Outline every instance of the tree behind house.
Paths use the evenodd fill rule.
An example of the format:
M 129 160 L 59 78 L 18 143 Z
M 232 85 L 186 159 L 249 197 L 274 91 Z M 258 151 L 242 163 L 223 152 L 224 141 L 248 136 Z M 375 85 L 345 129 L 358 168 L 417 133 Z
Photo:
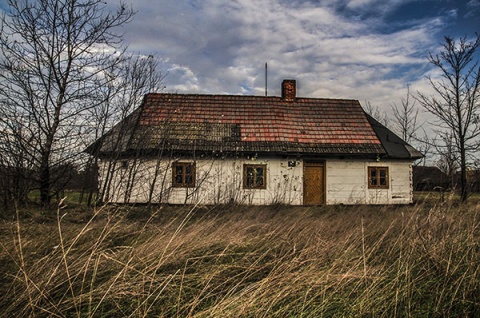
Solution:
M 420 127 L 418 120 L 418 116 L 419 110 L 416 106 L 414 101 L 411 96 L 409 86 L 407 86 L 407 93 L 405 97 L 401 99 L 400 105 L 398 105 L 394 102 L 391 106 L 393 112 L 393 116 L 395 120 L 392 125 L 393 130 L 405 141 L 410 144 L 417 139 L 417 132 Z
M 465 201 L 468 195 L 467 170 L 471 157 L 480 148 L 480 69 L 477 50 L 480 45 L 480 35 L 477 34 L 474 40 L 469 41 L 464 37 L 457 41 L 449 37 L 445 37 L 445 41 L 439 54 L 430 54 L 428 60 L 441 72 L 441 79 L 428 78 L 436 94 L 428 97 L 420 92 L 417 99 L 424 108 L 436 118 L 436 130 L 439 135 L 452 137 L 442 140 L 450 140 L 452 145 L 440 142 L 437 146 L 445 148 L 453 147 L 453 151 L 459 155 L 461 200 Z

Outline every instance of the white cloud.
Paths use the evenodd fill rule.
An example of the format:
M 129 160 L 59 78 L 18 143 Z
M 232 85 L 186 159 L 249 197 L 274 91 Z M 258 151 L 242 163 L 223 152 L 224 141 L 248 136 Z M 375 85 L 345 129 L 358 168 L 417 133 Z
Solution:
M 472 9 L 480 9 L 480 0 L 470 0 L 467 4 L 467 8 Z
M 480 0 L 470 0 L 467 4 L 467 9 L 468 11 L 466 15 L 465 16 L 466 18 L 473 17 L 477 17 L 477 19 L 480 12 Z
M 378 0 L 352 0 L 347 2 L 347 7 L 351 9 L 355 9 L 362 8 L 368 5 L 368 6 L 372 6 L 375 2 L 378 2 Z
M 280 84 L 283 78 L 296 78 L 299 86 L 298 95 L 310 97 L 354 98 L 387 105 L 404 94 L 401 88 L 421 77 L 426 67 L 426 53 L 437 41 L 432 36 L 443 23 L 440 17 L 426 20 L 421 24 L 387 33 L 379 28 L 383 14 L 414 0 L 359 0 L 330 2 L 325 6 L 322 1 L 246 0 L 223 1 L 219 0 L 189 1 L 163 0 L 156 2 L 154 7 L 148 0 L 131 1 L 138 13 L 133 22 L 126 29 L 126 38 L 132 50 L 158 54 L 164 60 L 163 64 L 169 73 L 166 79 L 167 90 L 182 93 L 195 93 L 264 94 L 264 63 L 269 62 L 269 95 L 280 95 Z M 344 14 L 342 7 L 362 11 L 373 6 L 378 14 L 368 19 Z
M 379 13 L 383 13 L 392 12 L 400 6 L 412 2 L 420 0 L 348 0 L 346 6 L 348 8 L 352 10 L 362 10 L 375 11 Z

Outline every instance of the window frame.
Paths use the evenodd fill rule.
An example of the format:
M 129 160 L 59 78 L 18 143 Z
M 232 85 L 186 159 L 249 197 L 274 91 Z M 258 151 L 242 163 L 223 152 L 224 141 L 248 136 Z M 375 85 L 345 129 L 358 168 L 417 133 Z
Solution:
M 369 166 L 368 169 L 368 188 L 371 189 L 389 189 L 389 167 L 387 166 Z M 385 177 L 381 177 L 381 171 L 385 171 Z M 373 177 L 372 176 L 372 172 L 375 171 L 377 176 Z M 385 184 L 381 184 L 381 179 L 385 179 Z M 376 178 L 375 184 L 374 185 L 371 179 Z
M 195 162 L 174 162 L 172 165 L 172 187 L 177 188 L 194 188 L 196 185 L 196 166 Z M 177 182 L 177 167 L 182 167 L 181 178 L 182 178 L 182 182 Z M 193 171 L 189 174 L 187 174 L 187 167 L 191 167 Z M 188 176 L 191 175 L 191 182 L 187 182 L 187 176 Z
M 246 189 L 266 189 L 267 181 L 267 165 L 265 164 L 244 164 L 243 167 L 243 188 Z M 262 174 L 262 178 L 263 182 L 261 185 L 257 185 L 249 186 L 248 183 L 248 171 L 249 169 L 253 169 L 253 171 L 257 171 L 255 170 L 259 168 L 263 169 Z M 256 173 L 253 177 L 255 181 L 257 178 Z

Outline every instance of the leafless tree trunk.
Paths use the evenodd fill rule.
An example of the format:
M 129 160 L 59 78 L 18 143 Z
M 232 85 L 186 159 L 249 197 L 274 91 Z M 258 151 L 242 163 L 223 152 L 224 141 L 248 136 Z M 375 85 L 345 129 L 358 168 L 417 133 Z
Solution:
M 441 146 L 435 147 L 437 153 L 440 159 L 437 162 L 437 167 L 448 176 L 450 188 L 455 186 L 455 174 L 459 167 L 458 162 L 459 162 L 457 152 L 454 147 L 453 135 L 449 133 L 445 133 L 440 136 L 441 140 Z
M 438 132 L 450 134 L 453 138 L 453 145 L 460 161 L 460 178 L 461 200 L 466 201 L 468 195 L 467 180 L 467 172 L 469 156 L 479 149 L 480 123 L 480 69 L 477 51 L 480 45 L 480 35 L 476 34 L 476 38 L 470 42 L 464 37 L 457 41 L 447 36 L 439 54 L 429 54 L 429 61 L 442 73 L 442 79 L 436 80 L 429 77 L 429 81 L 435 92 L 436 96 L 429 96 L 419 93 L 417 99 L 424 108 L 436 117 Z
M 0 64 L 0 97 L 3 104 L 2 113 L 4 124 L 8 129 L 17 124 L 20 117 L 24 136 L 18 140 L 34 160 L 33 170 L 37 171 L 41 203 L 48 205 L 52 195 L 52 168 L 67 163 L 74 162 L 80 151 L 79 147 L 84 132 L 86 111 L 96 107 L 103 102 L 97 94 L 98 85 L 107 85 L 111 80 L 106 74 L 107 70 L 122 60 L 123 50 L 118 48 L 122 37 L 115 32 L 115 28 L 126 23 L 131 19 L 133 12 L 122 4 L 116 13 L 106 12 L 104 2 L 100 0 L 8 0 L 9 8 L 6 15 L 0 18 L 0 50 L 2 57 Z

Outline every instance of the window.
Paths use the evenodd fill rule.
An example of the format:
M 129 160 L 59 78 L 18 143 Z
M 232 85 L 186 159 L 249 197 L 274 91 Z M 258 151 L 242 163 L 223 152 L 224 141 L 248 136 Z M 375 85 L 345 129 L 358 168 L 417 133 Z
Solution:
M 388 167 L 368 167 L 368 183 L 369 181 L 368 187 L 370 188 L 387 189 L 389 188 L 389 184 Z
M 243 184 L 245 189 L 266 189 L 266 165 L 256 165 L 244 164 L 244 173 Z
M 172 167 L 173 177 L 172 183 L 173 187 L 195 187 L 195 163 L 175 162 Z

